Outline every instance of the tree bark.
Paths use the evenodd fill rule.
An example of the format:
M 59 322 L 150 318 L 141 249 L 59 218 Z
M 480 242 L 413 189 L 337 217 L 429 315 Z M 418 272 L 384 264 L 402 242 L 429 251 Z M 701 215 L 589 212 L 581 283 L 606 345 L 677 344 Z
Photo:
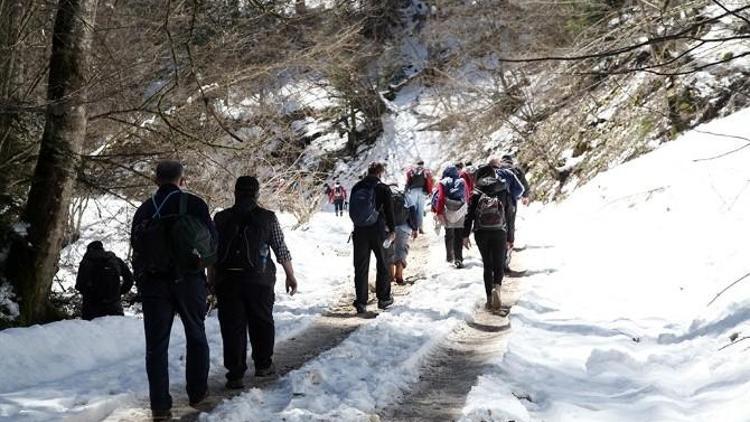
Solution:
M 46 123 L 32 183 L 22 220 L 27 228 L 27 234 L 19 241 L 14 242 L 8 262 L 9 275 L 20 298 L 20 311 L 19 324 L 24 325 L 49 321 L 55 316 L 49 301 L 50 288 L 56 272 L 67 219 L 67 215 L 87 125 L 86 109 L 88 64 L 91 48 L 97 0 L 59 0 L 53 34 L 47 97 Z

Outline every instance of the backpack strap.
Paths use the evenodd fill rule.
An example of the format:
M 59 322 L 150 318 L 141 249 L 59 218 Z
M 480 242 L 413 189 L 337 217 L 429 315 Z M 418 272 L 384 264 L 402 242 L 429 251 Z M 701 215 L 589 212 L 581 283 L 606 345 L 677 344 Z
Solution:
M 161 218 L 161 210 L 166 203 L 169 198 L 174 194 L 178 192 L 182 192 L 180 190 L 176 190 L 171 192 L 160 202 L 162 203 L 157 205 L 156 200 L 156 198 L 155 200 L 156 195 L 151 196 L 152 203 L 154 206 L 155 211 L 152 216 L 152 218 L 156 217 Z M 182 203 L 181 206 L 182 208 Z
M 187 214 L 188 195 L 187 193 L 183 193 L 180 198 L 179 208 L 178 212 L 180 216 Z

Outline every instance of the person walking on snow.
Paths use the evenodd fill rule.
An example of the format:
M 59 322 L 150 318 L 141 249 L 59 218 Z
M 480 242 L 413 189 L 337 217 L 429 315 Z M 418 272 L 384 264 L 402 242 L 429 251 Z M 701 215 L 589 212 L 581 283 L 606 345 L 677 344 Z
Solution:
M 390 279 L 399 285 L 405 285 L 403 272 L 407 265 L 410 237 L 416 239 L 418 227 L 416 221 L 416 207 L 410 203 L 408 197 L 394 186 L 391 188 L 395 230 L 395 239 L 385 253 L 389 258 Z
M 121 296 L 129 292 L 133 285 L 133 276 L 126 263 L 112 252 L 106 251 L 101 241 L 93 241 L 87 246 L 87 250 L 79 266 L 75 288 L 82 294 L 82 319 L 87 320 L 109 315 L 124 315 L 121 300 Z
M 419 229 L 419 233 L 424 234 L 423 222 L 425 211 L 425 202 L 428 196 L 433 190 L 433 177 L 431 171 L 424 167 L 424 161 L 420 159 L 416 162 L 416 166 L 409 169 L 406 174 L 406 193 L 409 197 L 411 202 L 416 206 L 417 212 L 417 222 Z
M 171 417 L 172 398 L 169 392 L 169 367 L 168 352 L 171 330 L 175 313 L 179 315 L 185 331 L 186 347 L 186 388 L 190 405 L 195 407 L 208 396 L 209 347 L 205 331 L 204 320 L 206 315 L 208 290 L 204 267 L 215 259 L 216 233 L 206 202 L 197 196 L 182 190 L 185 185 L 184 168 L 180 162 L 167 160 L 159 162 L 156 168 L 156 182 L 159 187 L 155 194 L 141 205 L 134 215 L 131 232 L 131 242 L 133 249 L 133 265 L 137 286 L 142 298 L 143 317 L 146 345 L 146 368 L 149 386 L 150 405 L 154 419 L 167 419 Z
M 476 244 L 482 257 L 484 271 L 483 275 L 487 300 L 485 307 L 496 311 L 500 309 L 501 303 L 500 290 L 504 274 L 506 247 L 513 242 L 513 232 L 509 230 L 507 223 L 511 217 L 511 194 L 507 180 L 498 177 L 496 170 L 491 165 L 477 169 L 476 180 L 476 188 L 470 199 L 468 212 L 465 220 L 463 236 L 466 247 L 470 247 L 470 233 L 474 232 Z
M 445 227 L 445 236 L 446 258 L 447 262 L 454 264 L 456 268 L 463 268 L 463 239 L 464 221 L 468 208 L 469 192 L 466 188 L 464 179 L 460 177 L 458 167 L 451 165 L 444 170 L 433 200 L 433 211 L 436 215 L 439 223 Z
M 237 179 L 235 185 L 235 202 L 233 206 L 216 214 L 214 218 L 219 237 L 217 263 L 209 269 L 209 280 L 217 295 L 218 315 L 223 343 L 224 365 L 228 372 L 226 387 L 230 389 L 244 389 L 243 377 L 247 369 L 247 340 L 249 334 L 256 377 L 264 377 L 276 374 L 272 359 L 275 337 L 275 329 L 273 316 L 274 288 L 276 277 L 276 268 L 270 256 L 271 249 L 286 275 L 286 290 L 291 296 L 297 292 L 297 283 L 292 266 L 291 255 L 284 241 L 283 233 L 276 215 L 258 204 L 260 186 L 256 177 L 242 176 Z
M 365 314 L 368 297 L 368 275 L 371 252 L 375 255 L 376 263 L 376 293 L 379 309 L 385 309 L 393 303 L 391 292 L 389 275 L 384 248 L 384 242 L 387 238 L 388 245 L 394 241 L 396 236 L 390 188 L 380 181 L 385 173 L 386 164 L 379 162 L 372 162 L 368 168 L 367 175 L 351 189 L 349 209 L 349 214 L 354 226 L 354 230 L 352 234 L 353 246 L 353 258 L 355 275 L 354 279 L 356 296 L 354 306 L 358 314 Z
M 344 204 L 347 199 L 347 192 L 345 188 L 337 181 L 336 181 L 333 188 L 331 190 L 331 199 L 333 203 L 335 208 L 335 212 L 336 216 L 343 216 L 344 212 Z
M 493 158 L 490 161 L 490 165 L 497 170 L 499 177 L 508 180 L 511 193 L 511 217 L 508 223 L 508 231 L 515 234 L 516 218 L 518 207 L 518 200 L 521 198 L 524 204 L 528 204 L 529 192 L 529 187 L 524 172 L 513 163 L 513 157 L 508 154 L 504 154 L 501 159 Z M 510 269 L 509 265 L 513 247 L 513 242 L 511 242 L 506 250 L 505 271 L 509 273 Z

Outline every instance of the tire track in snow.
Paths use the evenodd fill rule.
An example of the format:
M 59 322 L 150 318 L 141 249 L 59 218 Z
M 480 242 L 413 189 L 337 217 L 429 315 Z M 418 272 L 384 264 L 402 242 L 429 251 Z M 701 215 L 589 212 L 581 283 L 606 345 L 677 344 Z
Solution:
M 223 368 L 213 368 L 209 377 L 209 396 L 197 409 L 188 406 L 184 391 L 174 394 L 173 420 L 188 421 L 198 421 L 201 413 L 210 412 L 225 400 L 233 398 L 253 388 L 265 389 L 278 385 L 283 377 L 290 372 L 300 368 L 321 354 L 338 346 L 350 335 L 370 319 L 357 317 L 352 304 L 354 299 L 353 292 L 353 281 L 351 287 L 329 309 L 319 316 L 307 327 L 295 335 L 276 344 L 274 350 L 274 360 L 277 370 L 277 377 L 261 379 L 250 376 L 252 368 L 245 378 L 245 390 L 229 390 L 224 387 L 225 380 Z M 406 278 L 407 284 L 403 286 L 392 285 L 392 293 L 395 298 L 407 295 L 413 283 L 423 278 L 426 262 L 426 240 L 423 236 L 414 243 L 412 262 L 408 271 L 414 273 Z M 150 421 L 152 416 L 145 400 L 136 408 L 115 410 L 105 421 Z M 371 294 L 369 305 L 370 309 L 378 304 L 375 297 Z M 370 274 L 370 281 L 374 280 L 374 274 Z M 377 317 L 378 311 L 372 317 Z M 371 291 L 375 290 L 371 284 Z
M 462 323 L 449 334 L 424 362 L 419 381 L 410 387 L 399 401 L 379 412 L 382 420 L 391 421 L 442 421 L 457 420 L 460 416 L 468 394 L 480 375 L 486 372 L 488 360 L 504 353 L 510 331 L 510 321 L 507 316 L 499 316 L 486 311 L 483 306 L 474 313 L 472 320 Z M 509 275 L 503 284 L 502 297 L 509 310 L 517 300 L 519 293 L 518 285 L 521 272 Z

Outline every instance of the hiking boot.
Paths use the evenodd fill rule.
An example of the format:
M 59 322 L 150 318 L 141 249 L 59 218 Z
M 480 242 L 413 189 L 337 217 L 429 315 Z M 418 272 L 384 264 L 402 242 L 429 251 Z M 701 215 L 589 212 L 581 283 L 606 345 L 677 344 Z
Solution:
M 234 390 L 242 389 L 245 387 L 244 382 L 242 378 L 237 378 L 239 379 L 231 379 L 226 382 L 225 386 L 227 389 Z
M 396 284 L 401 286 L 406 285 L 406 284 L 403 278 L 396 278 L 395 280 Z
M 155 421 L 164 421 L 171 420 L 173 415 L 172 416 L 171 409 L 158 410 L 152 409 L 152 420 Z
M 363 314 L 367 313 L 367 310 L 366 305 L 359 304 L 355 304 L 356 313 L 359 314 Z
M 189 406 L 194 407 L 195 407 L 201 404 L 208 396 L 208 390 L 206 390 L 203 394 L 198 397 L 194 399 L 190 399 L 189 404 Z
M 497 284 L 495 284 L 492 290 L 491 295 L 491 308 L 494 310 L 500 310 L 501 308 L 501 285 Z
M 492 309 L 491 299 L 489 297 L 486 301 L 485 306 L 484 305 L 485 310 L 489 311 L 493 310 Z
M 379 300 L 378 303 L 378 308 L 382 310 L 386 309 L 394 303 L 394 300 L 392 296 L 388 298 L 383 300 Z
M 276 374 L 276 370 L 275 366 L 272 362 L 268 367 L 259 369 L 256 369 L 255 374 L 256 377 L 270 377 L 275 375 Z
M 458 260 L 457 259 L 454 263 L 456 269 L 460 269 L 464 268 L 464 265 L 462 261 Z

